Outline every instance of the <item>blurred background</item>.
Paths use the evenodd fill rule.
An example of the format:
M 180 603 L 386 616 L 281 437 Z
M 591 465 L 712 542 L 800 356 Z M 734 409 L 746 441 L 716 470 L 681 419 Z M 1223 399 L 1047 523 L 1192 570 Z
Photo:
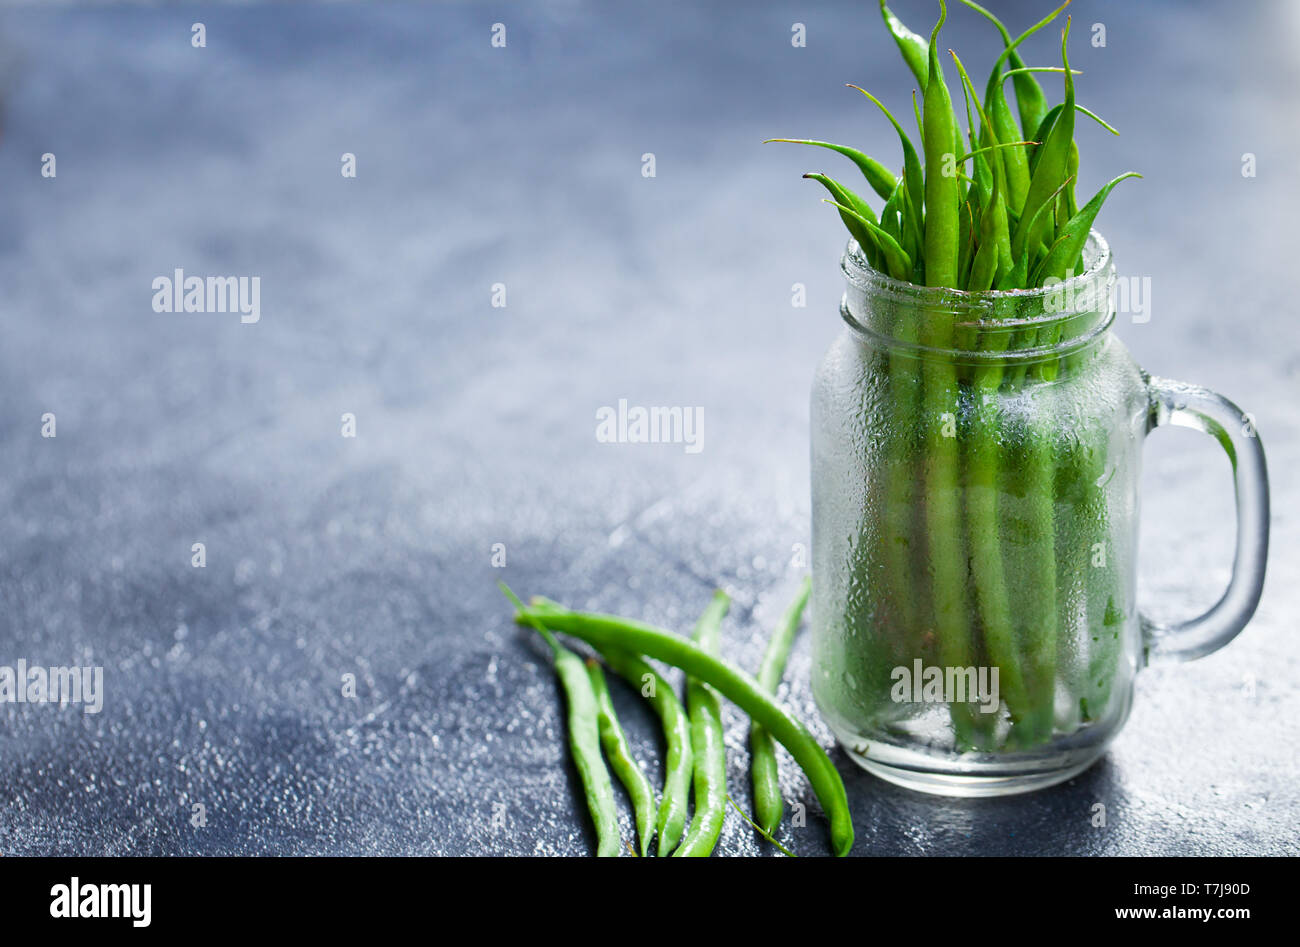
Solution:
M 733 592 L 723 651 L 750 667 L 804 570 L 798 552 L 809 543 L 807 394 L 815 366 L 839 328 L 843 227 L 804 170 L 853 177 L 840 156 L 761 141 L 774 135 L 843 141 L 900 165 L 894 131 L 847 82 L 861 84 L 905 116 L 913 83 L 871 2 L 543 2 L 478 4 L 11 5 L 0 9 L 0 661 L 104 666 L 104 710 L 0 703 L 0 854 L 587 854 L 594 844 L 563 738 L 562 704 L 544 651 L 514 625 L 494 583 L 685 629 L 719 584 Z M 1300 333 L 1294 288 L 1300 120 L 1300 4 L 1075 1 L 1071 48 L 1080 99 L 1123 133 L 1080 121 L 1081 195 L 1130 168 L 1146 175 L 1117 189 L 1098 219 L 1123 276 L 1151 279 L 1149 322 L 1118 321 L 1117 332 L 1147 370 L 1216 388 L 1253 414 L 1270 457 L 1274 515 L 1269 584 L 1255 620 L 1229 648 L 1195 664 L 1143 673 L 1132 719 L 1104 761 L 1066 785 L 1012 800 L 937 800 L 871 779 L 834 752 L 851 792 L 860 854 L 1295 854 L 1300 770 L 1296 483 L 1300 454 Z M 1209 437 L 1161 429 L 1146 448 L 1140 600 L 1156 619 L 1182 618 L 1211 605 L 1228 581 L 1234 527 L 1229 463 Z M 702 448 L 597 442 L 596 411 L 619 403 L 703 407 Z M 262 315 L 154 312 L 153 279 L 185 273 L 260 277 Z M 982 76 L 1001 46 L 989 23 L 958 6 L 941 35 Z M 655 721 L 630 691 L 615 696 L 638 755 L 659 767 Z M 829 744 L 810 699 L 806 631 L 796 646 L 784 695 Z M 728 708 L 732 795 L 748 806 L 746 719 Z M 1014 32 L 1042 17 L 1050 3 L 989 2 Z M 771 854 L 731 812 L 720 850 Z M 826 851 L 820 818 L 781 837 L 797 853 Z M 919 33 L 932 28 L 938 4 L 897 0 L 894 10 Z M 1055 63 L 1055 27 L 1030 41 L 1027 60 Z M 787 758 L 787 798 L 812 801 Z

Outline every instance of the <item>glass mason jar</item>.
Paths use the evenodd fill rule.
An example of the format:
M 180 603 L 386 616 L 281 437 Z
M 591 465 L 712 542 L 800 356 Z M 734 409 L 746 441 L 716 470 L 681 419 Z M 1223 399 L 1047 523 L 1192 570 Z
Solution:
M 1097 759 L 1128 717 L 1137 669 L 1156 658 L 1192 659 L 1231 641 L 1251 617 L 1261 593 L 1268 537 L 1268 491 L 1263 450 L 1250 422 L 1236 406 L 1210 391 L 1145 375 L 1112 331 L 1114 270 L 1106 241 L 1093 232 L 1083 255 L 1083 274 L 1048 288 L 972 294 L 899 282 L 871 268 L 851 240 L 841 262 L 848 286 L 840 308 L 846 325 L 819 367 L 812 394 L 813 690 L 820 711 L 847 752 L 868 771 L 909 788 L 952 795 L 992 795 L 1036 789 L 1067 779 Z M 1215 436 L 1233 460 L 1238 520 L 1236 556 L 1230 588 L 1206 615 L 1172 626 L 1159 626 L 1140 616 L 1135 602 L 1139 472 L 1143 437 L 1161 423 L 1192 426 Z

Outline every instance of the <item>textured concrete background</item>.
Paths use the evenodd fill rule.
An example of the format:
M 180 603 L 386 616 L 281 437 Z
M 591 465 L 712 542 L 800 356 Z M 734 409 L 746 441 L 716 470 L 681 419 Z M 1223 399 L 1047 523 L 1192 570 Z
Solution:
M 0 11 L 0 71 L 5 109 L 0 147 L 0 661 L 105 666 L 104 712 L 0 704 L 0 853 L 588 853 L 593 841 L 562 739 L 562 706 L 543 650 L 515 627 L 493 583 L 686 628 L 718 584 L 736 596 L 723 649 L 750 667 L 798 579 L 791 550 L 808 542 L 807 393 L 815 364 L 838 329 L 840 225 L 802 170 L 847 171 L 838 157 L 758 142 L 775 134 L 844 140 L 897 161 L 892 130 L 843 82 L 863 83 L 904 112 L 911 81 L 869 3 L 499 3 L 491 5 L 11 8 Z M 1129 167 L 1147 175 L 1118 189 L 1099 220 L 1124 274 L 1152 278 L 1151 322 L 1117 329 L 1148 370 L 1218 388 L 1255 414 L 1272 466 L 1275 515 L 1269 585 L 1255 621 L 1229 649 L 1195 664 L 1143 673 L 1133 718 L 1105 760 L 1068 785 L 1002 801 L 942 801 L 897 790 L 840 761 L 854 806 L 859 853 L 1296 853 L 1300 748 L 1296 650 L 1300 356 L 1292 280 L 1297 247 L 1300 5 L 1280 2 L 1237 5 L 1074 3 L 1080 99 L 1122 129 L 1116 140 L 1084 120 L 1082 194 Z M 1169 619 L 1209 606 L 1227 581 L 1232 535 L 1229 466 L 1210 438 L 1159 431 L 1147 450 L 1141 591 L 1148 612 Z M 152 312 L 150 281 L 178 267 L 193 275 L 260 275 L 263 318 Z M 704 407 L 704 449 L 596 443 L 595 411 L 618 402 Z M 988 63 L 998 44 L 988 24 L 958 8 L 943 37 L 967 62 Z M 615 694 L 639 754 L 658 771 L 654 722 L 632 693 Z M 730 711 L 732 793 L 748 805 L 743 717 Z M 806 640 L 799 640 L 787 699 L 812 721 Z M 823 822 L 783 832 L 799 853 L 825 852 Z M 732 813 L 721 851 L 766 852 Z M 1015 30 L 1046 12 L 1038 5 L 996 4 Z M 898 12 L 918 30 L 933 24 L 931 4 L 899 1 Z M 811 800 L 799 775 L 786 765 L 787 795 Z M 808 48 L 791 48 L 791 23 L 806 23 Z M 791 308 L 792 283 L 807 284 L 808 308 Z M 40 437 L 42 413 L 57 414 L 57 438 Z M 357 178 L 340 176 L 341 153 L 357 155 Z M 207 568 L 190 567 L 192 543 L 206 543 Z M 207 48 L 190 47 L 194 21 L 207 24 Z M 507 48 L 488 44 L 495 21 L 507 24 Z M 344 411 L 357 416 L 357 438 L 339 436 Z M 358 697 L 341 697 L 341 675 L 357 674 Z M 57 155 L 57 179 L 39 175 L 44 153 Z M 1051 61 L 1055 43 L 1045 36 L 1030 58 Z M 1094 22 L 1106 24 L 1107 46 L 1088 45 Z M 1258 177 L 1241 176 L 1243 153 L 1256 154 Z M 657 177 L 641 177 L 644 152 L 656 154 Z M 1107 827 L 1090 824 L 1094 802 L 1107 805 Z M 493 543 L 505 544 L 507 568 L 492 568 Z M 489 304 L 496 282 L 507 285 L 507 307 Z M 190 825 L 193 804 L 206 806 L 207 827 Z

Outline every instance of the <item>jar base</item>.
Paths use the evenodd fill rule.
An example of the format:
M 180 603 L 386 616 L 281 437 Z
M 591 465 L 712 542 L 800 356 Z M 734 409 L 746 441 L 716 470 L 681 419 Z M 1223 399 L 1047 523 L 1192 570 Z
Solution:
M 1090 767 L 1102 754 L 1098 753 L 1092 758 L 1065 769 L 1042 773 L 1028 773 L 1010 776 L 972 775 L 959 775 L 909 770 L 883 764 L 860 756 L 850 751 L 850 755 L 859 766 L 881 779 L 910 790 L 935 795 L 966 798 L 984 798 L 1019 794 L 1046 788 L 1068 780 Z
M 821 716 L 848 757 L 863 769 L 886 781 L 917 792 L 950 797 L 985 798 L 1019 794 L 1047 788 L 1077 776 L 1102 758 L 1131 712 L 1133 693 L 1130 687 L 1115 697 L 1110 714 L 1069 734 L 1060 734 L 1038 747 L 1016 751 L 995 753 L 954 753 L 944 748 L 928 749 L 914 738 L 878 732 L 870 733 L 845 726 L 818 701 Z
M 1088 768 L 1104 755 L 1107 743 L 1024 756 L 1001 757 L 984 755 L 940 760 L 912 749 L 905 749 L 878 743 L 870 746 L 866 753 L 861 751 L 862 742 L 852 743 L 840 739 L 844 752 L 863 769 L 886 781 L 913 791 L 950 797 L 983 798 L 1019 794 L 1046 788 L 1073 778 Z

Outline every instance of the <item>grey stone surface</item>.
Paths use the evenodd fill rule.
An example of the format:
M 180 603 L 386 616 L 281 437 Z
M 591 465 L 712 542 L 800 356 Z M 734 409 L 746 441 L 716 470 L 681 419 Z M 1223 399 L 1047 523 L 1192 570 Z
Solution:
M 17 7 L 0 12 L 4 121 L 0 161 L 0 660 L 104 665 L 104 712 L 0 704 L 0 853 L 307 853 L 586 854 L 593 842 L 564 747 L 560 701 L 543 650 L 515 627 L 493 583 L 684 628 L 719 583 L 736 595 L 723 647 L 749 666 L 798 578 L 790 551 L 808 540 L 807 392 L 815 363 L 838 329 L 840 225 L 799 172 L 839 161 L 760 141 L 775 134 L 845 140 L 893 157 L 892 132 L 844 82 L 865 84 L 904 112 L 911 81 L 868 4 L 556 3 L 479 5 Z M 1296 480 L 1300 456 L 1300 336 L 1294 299 L 1299 16 L 1294 4 L 1092 4 L 1073 4 L 1081 99 L 1123 130 L 1118 140 L 1084 121 L 1082 192 L 1131 167 L 1147 176 L 1118 190 L 1100 219 L 1123 273 L 1152 278 L 1151 321 L 1117 329 L 1148 370 L 1218 388 L 1255 414 L 1271 459 L 1275 515 L 1270 580 L 1256 620 L 1230 648 L 1195 664 L 1143 673 L 1133 717 L 1105 760 L 1069 784 L 1021 798 L 971 802 L 936 800 L 889 787 L 836 756 L 849 786 L 862 854 L 1295 854 L 1300 775 Z M 1141 580 L 1147 611 L 1169 619 L 1210 605 L 1227 580 L 1232 532 L 1228 464 L 1208 437 L 1159 431 L 1147 449 Z M 595 410 L 618 401 L 705 407 L 704 450 L 596 443 Z M 262 316 L 153 313 L 151 280 L 178 267 L 194 275 L 260 275 Z M 972 63 L 988 62 L 997 36 L 972 13 L 954 9 L 944 40 Z M 615 695 L 638 751 L 659 766 L 653 722 L 630 692 Z M 798 641 L 787 699 L 812 722 L 807 641 Z M 743 718 L 728 710 L 733 793 L 748 802 Z M 784 837 L 799 853 L 825 852 L 825 830 L 817 817 Z M 720 845 L 726 854 L 768 851 L 733 817 Z M 930 5 L 898 2 L 901 15 L 928 30 Z M 1014 29 L 1047 6 L 1008 4 Z M 808 48 L 790 46 L 792 22 L 807 24 Z M 786 766 L 787 793 L 807 800 L 804 783 Z M 489 46 L 494 21 L 507 23 L 507 48 Z M 792 283 L 807 284 L 808 308 L 791 308 Z M 57 438 L 40 437 L 42 413 L 57 414 Z M 192 543 L 206 543 L 207 568 L 190 567 Z M 357 178 L 339 175 L 343 152 L 357 155 Z M 42 154 L 57 155 L 57 178 L 39 176 Z M 357 438 L 340 437 L 342 413 L 356 414 Z M 190 47 L 194 21 L 206 23 L 207 48 Z M 1092 23 L 1106 24 L 1107 46 L 1088 44 Z M 358 697 L 341 696 L 342 674 L 357 675 Z M 505 543 L 507 568 L 491 567 L 492 544 Z M 1093 803 L 1107 805 L 1107 828 L 1091 826 Z M 1256 154 L 1258 177 L 1241 176 L 1244 152 Z M 489 304 L 496 282 L 507 285 L 507 307 Z M 657 177 L 640 175 L 645 152 L 656 154 Z M 207 826 L 191 826 L 192 805 L 206 806 Z

